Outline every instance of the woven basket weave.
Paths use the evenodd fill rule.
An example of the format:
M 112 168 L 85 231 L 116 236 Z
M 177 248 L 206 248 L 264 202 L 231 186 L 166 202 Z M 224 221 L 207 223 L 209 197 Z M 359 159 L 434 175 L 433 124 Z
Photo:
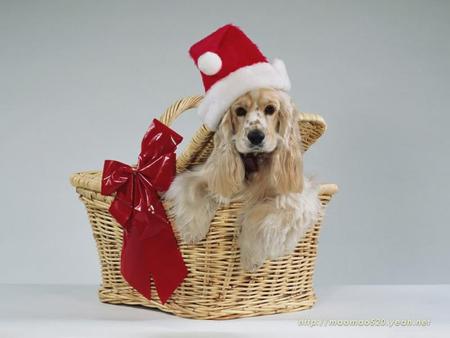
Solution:
M 321 219 L 306 235 L 293 254 L 271 261 L 267 261 L 257 272 L 251 273 L 244 272 L 241 268 L 237 240 L 239 229 L 234 223 L 242 205 L 234 203 L 218 210 L 212 222 L 207 237 L 197 245 L 182 244 L 176 234 L 182 254 L 189 271 L 188 276 L 165 305 L 161 304 L 152 285 L 153 300 L 149 301 L 132 289 L 122 277 L 120 271 L 120 258 L 122 243 L 122 228 L 108 212 L 112 197 L 100 195 L 101 171 L 89 171 L 72 175 L 71 182 L 86 207 L 97 246 L 101 264 L 102 282 L 99 292 L 99 297 L 102 302 L 118 304 L 138 305 L 155 308 L 184 317 L 200 319 L 226 319 L 296 311 L 310 308 L 315 302 L 312 280 L 316 256 Z M 177 159 L 177 171 L 181 172 L 206 160 L 213 147 L 213 132 L 202 126 L 185 150 Z M 302 113 L 299 124 L 303 145 L 305 150 L 323 134 L 326 128 L 324 120 L 318 115 Z M 196 96 L 183 99 L 176 102 L 161 116 L 160 120 L 168 126 L 183 112 L 198 105 L 202 97 Z M 327 184 L 320 187 L 320 198 L 323 210 L 337 189 L 335 184 Z

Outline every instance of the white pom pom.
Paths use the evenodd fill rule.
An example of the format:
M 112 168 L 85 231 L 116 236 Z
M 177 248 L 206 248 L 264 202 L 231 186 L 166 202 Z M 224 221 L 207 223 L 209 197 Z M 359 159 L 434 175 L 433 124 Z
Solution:
M 198 58 L 198 60 L 197 65 L 200 71 L 206 75 L 210 75 L 209 76 L 217 74 L 220 70 L 222 66 L 222 61 L 220 57 L 220 56 L 215 53 L 211 52 L 207 52 L 203 54 Z

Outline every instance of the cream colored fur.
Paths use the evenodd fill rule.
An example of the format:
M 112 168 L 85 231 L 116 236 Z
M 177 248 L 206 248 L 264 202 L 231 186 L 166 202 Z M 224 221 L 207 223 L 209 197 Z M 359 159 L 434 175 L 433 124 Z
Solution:
M 259 268 L 266 259 L 275 259 L 291 253 L 307 230 L 317 221 L 320 213 L 320 204 L 318 196 L 318 187 L 303 177 L 302 151 L 298 126 L 298 112 L 285 92 L 272 89 L 260 89 L 251 91 L 235 100 L 223 117 L 214 137 L 214 149 L 206 162 L 190 171 L 178 174 L 165 196 L 173 205 L 170 211 L 175 221 L 175 226 L 184 242 L 196 243 L 206 237 L 212 219 L 218 206 L 225 205 L 234 200 L 245 200 L 245 205 L 238 220 L 241 231 L 239 241 L 242 267 L 249 272 Z M 256 146 L 250 142 L 248 136 L 251 131 L 257 129 L 265 134 L 263 143 Z M 244 163 L 244 156 L 253 156 L 257 170 L 249 170 Z M 242 108 L 246 113 L 242 115 Z
M 165 196 L 169 200 L 173 203 L 170 211 L 175 218 L 175 225 L 183 241 L 187 243 L 196 243 L 205 237 L 209 229 L 210 222 L 214 216 L 218 203 L 208 188 L 208 182 L 201 167 L 194 170 L 188 171 L 176 176 Z
M 288 254 L 292 253 L 303 236 L 317 220 L 320 210 L 320 203 L 318 197 L 318 187 L 309 180 L 305 180 L 303 193 L 289 193 L 277 196 L 251 205 L 247 205 L 239 221 L 242 227 L 239 241 L 241 256 L 241 265 L 248 271 L 253 271 L 259 268 L 263 263 L 265 259 L 275 259 Z

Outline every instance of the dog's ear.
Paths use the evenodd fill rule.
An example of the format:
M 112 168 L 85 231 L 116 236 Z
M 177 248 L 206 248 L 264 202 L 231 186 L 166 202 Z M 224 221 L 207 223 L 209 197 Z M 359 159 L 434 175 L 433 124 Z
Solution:
M 236 149 L 233 143 L 233 123 L 230 109 L 225 114 L 214 136 L 214 147 L 212 152 L 205 164 L 205 173 L 209 190 L 218 197 L 226 202 L 234 194 L 241 190 L 245 179 L 245 169 L 239 154 Z
M 303 169 L 302 150 L 301 137 L 298 123 L 299 113 L 295 106 L 287 96 L 281 100 L 281 105 L 278 117 L 277 131 L 279 136 L 278 145 L 272 157 L 271 168 L 271 176 L 272 184 L 279 194 L 283 194 L 291 192 L 303 192 Z

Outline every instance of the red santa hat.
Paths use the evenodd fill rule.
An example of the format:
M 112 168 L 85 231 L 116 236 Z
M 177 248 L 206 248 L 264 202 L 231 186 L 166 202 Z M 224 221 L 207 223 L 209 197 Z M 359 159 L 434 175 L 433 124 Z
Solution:
M 235 99 L 251 90 L 259 88 L 272 88 L 286 91 L 290 89 L 290 83 L 284 63 L 277 58 L 270 63 L 254 43 L 236 26 L 229 24 L 220 28 L 195 44 L 190 48 L 189 53 L 200 71 L 205 89 L 205 96 L 198 108 L 198 112 L 203 119 L 205 125 L 211 130 L 215 130 L 219 124 L 223 115 Z

